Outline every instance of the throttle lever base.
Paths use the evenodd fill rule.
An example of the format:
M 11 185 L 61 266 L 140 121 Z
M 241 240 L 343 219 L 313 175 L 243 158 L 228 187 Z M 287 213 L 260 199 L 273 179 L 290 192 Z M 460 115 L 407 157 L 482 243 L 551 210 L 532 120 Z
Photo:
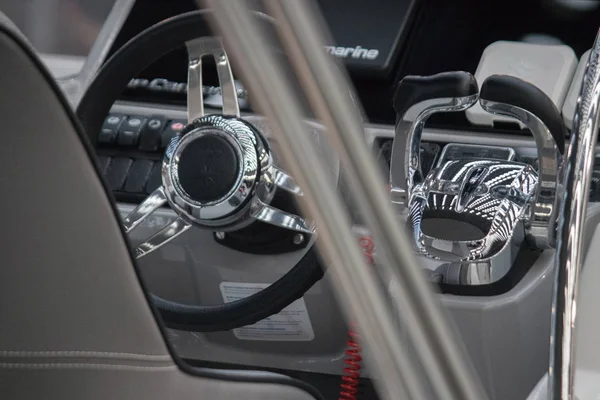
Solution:
M 501 254 L 515 255 L 524 237 L 524 231 L 522 221 L 526 216 L 538 183 L 538 176 L 535 170 L 528 165 L 515 162 L 487 160 L 461 159 L 450 161 L 431 171 L 422 184 L 416 185 L 411 193 L 409 215 L 406 223 L 412 234 L 415 251 L 419 254 L 431 259 L 443 261 L 466 268 L 488 269 L 487 283 L 500 279 L 511 269 L 514 257 Z

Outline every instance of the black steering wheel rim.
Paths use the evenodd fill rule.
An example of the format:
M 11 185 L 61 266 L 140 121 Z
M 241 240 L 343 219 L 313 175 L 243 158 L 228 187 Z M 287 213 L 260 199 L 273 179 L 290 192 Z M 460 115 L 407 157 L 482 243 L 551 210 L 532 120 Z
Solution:
M 117 51 L 103 66 L 87 89 L 78 106 L 76 112 L 91 143 L 96 145 L 96 137 L 114 102 L 131 79 L 143 71 L 147 66 L 186 42 L 200 37 L 212 35 L 207 19 L 211 13 L 207 9 L 187 13 L 165 20 L 145 30 L 133 38 Z M 168 328 L 199 332 L 207 332 L 228 330 L 255 323 L 269 316 L 279 312 L 294 301 L 302 297 L 304 293 L 323 277 L 324 273 L 316 248 L 312 246 L 295 266 L 281 278 L 263 290 L 243 299 L 223 304 L 206 306 L 184 304 L 164 299 L 153 294 L 149 294 L 154 305 Z M 256 13 L 256 17 L 268 25 L 272 24 L 272 19 L 262 14 Z

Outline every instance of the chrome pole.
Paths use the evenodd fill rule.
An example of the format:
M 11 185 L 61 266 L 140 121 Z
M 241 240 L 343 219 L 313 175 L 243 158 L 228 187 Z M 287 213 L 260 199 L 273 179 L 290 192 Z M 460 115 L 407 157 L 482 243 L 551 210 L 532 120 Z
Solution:
M 574 400 L 574 371 L 575 367 L 574 352 L 576 308 L 576 300 L 578 289 L 578 280 L 583 261 L 584 221 L 595 158 L 595 147 L 598 135 L 600 111 L 600 31 L 594 43 L 584 77 L 575 113 L 571 140 L 564 166 L 564 198 L 559 219 L 557 237 L 557 249 L 552 314 L 552 329 L 548 395 L 551 400 Z
M 369 327 L 363 340 L 378 362 L 372 365 L 374 371 L 384 386 L 381 393 L 383 399 L 414 398 L 424 394 L 417 377 L 413 375 L 406 385 L 399 364 L 404 365 L 410 376 L 415 373 L 409 364 L 406 352 L 397 339 L 402 335 L 394 320 L 391 309 L 371 267 L 367 265 L 357 245 L 357 241 L 351 231 L 350 220 L 339 197 L 332 188 L 329 180 L 319 172 L 326 169 L 308 137 L 307 126 L 302 121 L 301 108 L 294 93 L 269 49 L 244 1 L 205 0 L 214 11 L 216 29 L 224 38 L 229 54 L 243 66 L 241 72 L 255 105 L 267 116 L 274 135 L 277 139 L 287 166 L 303 190 L 302 205 L 319 224 L 318 243 L 329 266 L 328 272 L 332 274 L 334 283 L 343 303 L 348 306 L 347 310 L 361 327 Z M 417 386 L 408 398 L 405 390 Z
M 416 349 L 416 354 L 428 377 L 428 382 L 439 399 L 482 400 L 486 397 L 450 328 L 417 262 L 407 238 L 402 234 L 383 188 L 378 170 L 365 144 L 361 121 L 350 99 L 348 85 L 323 50 L 322 29 L 304 1 L 266 1 L 267 8 L 276 18 L 281 40 L 315 113 L 325 124 L 328 138 L 337 148 L 368 225 L 373 229 L 386 278 L 400 289 L 392 298 L 383 293 L 376 279 L 366 266 L 350 230 L 350 225 L 339 197 L 318 172 L 323 167 L 306 135 L 294 93 L 278 68 L 255 24 L 244 1 L 225 1 L 209 0 L 209 4 L 214 9 L 217 28 L 224 37 L 234 57 L 241 61 L 249 91 L 256 103 L 272 122 L 290 169 L 305 191 L 305 206 L 319 224 L 321 250 L 331 264 L 330 268 L 343 302 L 361 327 L 369 327 L 364 339 L 372 361 L 370 365 L 381 378 L 378 382 L 385 398 L 398 399 L 404 387 L 413 400 L 427 398 L 420 378 L 405 358 L 405 352 L 400 343 L 401 334 L 395 321 L 396 315 L 389 303 L 399 299 L 395 307 L 400 310 L 405 329 Z

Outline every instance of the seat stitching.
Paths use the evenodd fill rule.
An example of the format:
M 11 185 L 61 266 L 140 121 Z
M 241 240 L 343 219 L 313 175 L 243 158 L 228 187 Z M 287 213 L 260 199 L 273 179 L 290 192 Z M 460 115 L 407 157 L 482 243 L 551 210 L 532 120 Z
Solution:
M 88 356 L 109 358 L 116 357 L 125 357 L 133 359 L 166 361 L 171 359 L 171 355 L 157 355 L 133 353 L 115 352 L 84 351 L 75 350 L 73 351 L 22 351 L 0 350 L 0 357 L 37 357 L 52 356 L 67 357 Z
M 11 363 L 0 363 L 0 368 L 9 369 L 99 369 L 122 370 L 139 370 L 154 371 L 175 370 L 179 369 L 176 365 L 164 366 L 138 366 L 130 365 L 108 364 L 80 363 Z

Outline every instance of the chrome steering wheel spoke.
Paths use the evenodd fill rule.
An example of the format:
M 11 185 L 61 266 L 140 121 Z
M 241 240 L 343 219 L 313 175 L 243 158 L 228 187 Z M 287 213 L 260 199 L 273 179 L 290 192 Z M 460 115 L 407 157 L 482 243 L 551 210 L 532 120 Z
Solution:
M 221 93 L 223 107 L 221 112 L 225 115 L 240 117 L 237 92 L 227 55 L 223 47 L 221 38 L 217 37 L 204 37 L 186 42 L 189 62 L 188 67 L 188 91 L 187 95 L 188 123 L 204 116 L 202 61 L 203 56 L 212 56 L 215 60 Z
M 152 193 L 124 218 L 122 223 L 127 234 L 131 232 L 141 223 L 159 208 L 167 203 L 164 187 L 162 185 Z M 179 218 L 165 226 L 158 232 L 141 244 L 137 246 L 135 250 L 136 258 L 139 258 L 155 250 L 186 231 L 192 225 Z
M 312 235 L 316 232 L 316 225 L 311 221 L 297 215 L 289 213 L 259 201 L 256 211 L 252 212 L 252 216 L 255 220 L 264 222 L 282 228 Z
M 162 186 L 151 194 L 131 212 L 127 216 L 122 222 L 126 233 L 130 232 L 137 227 L 140 223 L 157 209 L 162 206 L 167 202 L 163 187 Z
M 276 186 L 286 191 L 299 196 L 303 196 L 303 192 L 302 190 L 293 178 L 284 171 L 279 168 L 274 166 L 273 180 Z
M 145 255 L 155 250 L 174 239 L 189 229 L 192 225 L 186 222 L 181 218 L 177 218 L 175 221 L 164 227 L 158 232 L 143 243 L 137 246 L 135 250 L 136 258 L 140 258 Z

